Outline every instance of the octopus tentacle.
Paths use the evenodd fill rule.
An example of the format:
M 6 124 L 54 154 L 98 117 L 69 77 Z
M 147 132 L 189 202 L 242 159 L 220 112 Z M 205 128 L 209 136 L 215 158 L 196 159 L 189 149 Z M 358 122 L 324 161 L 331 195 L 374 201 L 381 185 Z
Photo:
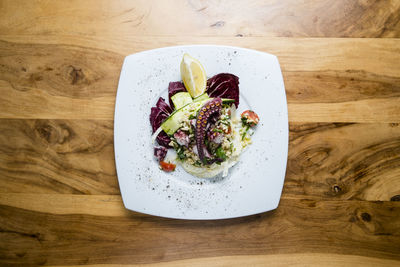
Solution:
M 221 98 L 215 98 L 207 102 L 202 106 L 197 115 L 196 122 L 195 134 L 196 136 L 196 144 L 200 160 L 203 162 L 205 158 L 204 148 L 205 149 L 207 149 L 205 145 L 206 127 L 209 122 L 210 118 L 211 117 L 217 113 L 219 114 L 221 110 L 222 106 L 222 102 Z

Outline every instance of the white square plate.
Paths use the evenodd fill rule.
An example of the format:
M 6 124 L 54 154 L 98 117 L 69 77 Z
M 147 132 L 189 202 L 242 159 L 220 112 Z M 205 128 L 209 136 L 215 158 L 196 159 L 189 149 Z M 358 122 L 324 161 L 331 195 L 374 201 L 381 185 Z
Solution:
M 194 45 L 169 47 L 141 52 L 126 57 L 121 72 L 115 108 L 114 135 L 116 168 L 123 201 L 126 208 L 135 211 L 158 216 L 183 219 L 224 219 L 260 213 L 274 209 L 278 206 L 285 176 L 288 148 L 288 120 L 285 90 L 278 59 L 273 55 L 243 48 L 211 45 Z M 208 77 L 223 72 L 232 73 L 239 77 L 240 99 L 239 112 L 248 109 L 254 110 L 260 116 L 260 123 L 252 137 L 253 143 L 242 153 L 239 163 L 230 169 L 228 177 L 208 179 L 197 178 L 187 173 L 178 165 L 176 171 L 170 173 L 162 172 L 153 156 L 153 146 L 151 142 L 151 129 L 149 119 L 150 110 L 160 96 L 167 98 L 168 82 L 180 80 L 180 62 L 184 53 L 188 53 L 202 62 Z

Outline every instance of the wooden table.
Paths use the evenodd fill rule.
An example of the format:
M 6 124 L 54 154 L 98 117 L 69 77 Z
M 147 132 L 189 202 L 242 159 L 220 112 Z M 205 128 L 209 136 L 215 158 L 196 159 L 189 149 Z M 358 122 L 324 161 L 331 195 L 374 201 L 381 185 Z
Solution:
M 161 266 L 255 265 L 354 266 L 392 266 L 400 264 L 400 96 L 400 0 L 262 1 L 167 1 L 27 1 L 1 0 L 0 8 L 0 265 L 42 264 L 47 265 L 141 264 L 152 263 Z M 124 210 L 115 171 L 113 144 L 113 116 L 116 90 L 122 62 L 126 55 L 153 48 L 192 43 L 223 44 L 245 47 L 273 53 L 279 57 L 284 76 L 289 110 L 290 132 L 289 156 L 285 183 L 279 207 L 274 211 L 249 217 L 218 221 L 186 221 L 158 218 Z

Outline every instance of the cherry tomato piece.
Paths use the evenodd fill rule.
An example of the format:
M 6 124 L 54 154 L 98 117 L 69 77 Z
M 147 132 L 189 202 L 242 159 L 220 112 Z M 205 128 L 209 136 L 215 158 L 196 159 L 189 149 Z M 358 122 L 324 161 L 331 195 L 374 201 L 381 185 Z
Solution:
M 241 115 L 241 118 L 244 119 L 245 119 L 246 123 L 250 126 L 254 126 L 258 124 L 259 122 L 259 118 L 257 114 L 253 111 L 249 110 L 245 110 Z
M 161 161 L 160 164 L 160 166 L 163 171 L 170 172 L 174 171 L 176 167 L 176 165 L 174 164 L 163 161 Z

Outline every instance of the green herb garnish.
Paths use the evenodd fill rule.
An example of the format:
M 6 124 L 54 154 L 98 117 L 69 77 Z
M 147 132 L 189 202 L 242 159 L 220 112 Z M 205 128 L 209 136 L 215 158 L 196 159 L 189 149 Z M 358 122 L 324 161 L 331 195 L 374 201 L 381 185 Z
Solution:
M 248 125 L 247 118 L 245 117 L 241 117 L 242 125 L 243 126 L 244 126 Z
M 218 147 L 216 151 L 216 155 L 218 158 L 223 160 L 224 162 L 227 158 L 227 157 L 223 149 L 222 150 L 222 146 Z
M 184 155 L 184 151 L 183 147 L 179 147 L 177 150 L 177 154 L 180 160 L 184 160 L 186 157 L 185 153 Z
M 217 128 L 213 128 L 212 131 L 214 132 L 223 133 L 223 131 L 222 130 Z
M 249 130 L 250 126 L 248 125 L 247 125 L 245 130 L 242 135 L 242 139 L 240 140 L 244 140 L 244 139 L 246 135 L 248 130 Z

